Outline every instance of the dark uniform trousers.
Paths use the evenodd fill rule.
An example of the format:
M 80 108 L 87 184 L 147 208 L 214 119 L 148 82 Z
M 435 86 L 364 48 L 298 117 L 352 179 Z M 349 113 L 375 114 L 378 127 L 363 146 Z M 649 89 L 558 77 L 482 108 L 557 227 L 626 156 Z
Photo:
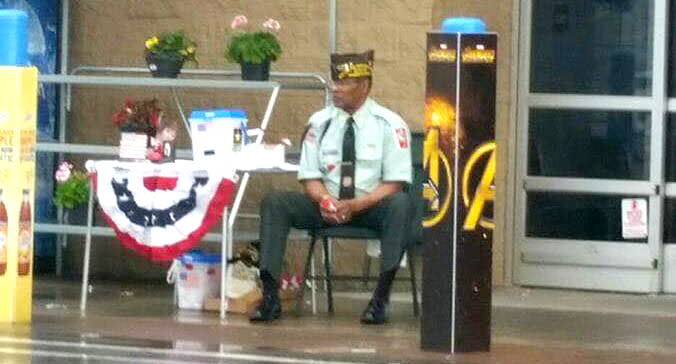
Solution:
M 302 193 L 291 191 L 273 191 L 264 198 L 261 207 L 261 214 L 260 237 L 262 242 L 261 253 L 261 270 L 267 270 L 275 279 L 279 278 L 285 251 L 287 238 L 291 227 L 309 230 L 328 226 L 321 217 L 318 204 Z M 381 272 L 397 268 L 404 250 L 411 239 L 412 202 L 407 194 L 403 192 L 399 192 L 384 199 L 372 208 L 354 216 L 347 225 L 357 227 L 364 227 L 374 229 L 380 233 L 382 259 L 381 266 Z

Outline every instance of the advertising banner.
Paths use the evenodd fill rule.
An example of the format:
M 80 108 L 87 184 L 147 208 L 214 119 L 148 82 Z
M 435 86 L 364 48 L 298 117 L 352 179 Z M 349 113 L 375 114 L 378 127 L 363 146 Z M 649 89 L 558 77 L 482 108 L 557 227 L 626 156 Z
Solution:
M 37 68 L 0 66 L 0 294 L 0 322 L 30 322 L 32 301 L 34 189 L 37 95 Z
M 57 64 L 58 56 L 60 24 L 60 16 L 62 9 L 61 0 L 0 0 L 0 9 L 14 9 L 24 11 L 27 15 L 27 40 L 26 49 L 28 66 L 36 66 L 40 74 L 53 74 L 58 73 Z M 54 188 L 54 161 L 57 154 L 51 153 L 38 153 L 36 162 L 39 167 L 36 171 L 35 215 L 35 220 L 39 222 L 54 222 L 56 210 L 52 203 L 52 195 Z M 38 89 L 37 140 L 44 142 L 58 142 L 57 128 L 59 113 L 58 92 L 60 85 L 49 83 L 40 83 Z M 54 269 L 56 249 L 55 242 L 55 234 L 37 233 L 35 239 L 35 258 L 41 260 L 40 271 L 49 271 Z

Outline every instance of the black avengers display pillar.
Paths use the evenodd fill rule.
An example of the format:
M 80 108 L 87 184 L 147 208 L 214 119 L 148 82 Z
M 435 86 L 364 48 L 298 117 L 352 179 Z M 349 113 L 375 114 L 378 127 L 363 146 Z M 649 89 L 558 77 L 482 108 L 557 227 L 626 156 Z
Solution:
M 427 76 L 426 80 L 424 165 L 426 177 L 423 194 L 428 205 L 423 223 L 425 244 L 423 274 L 421 345 L 426 350 L 453 352 L 489 351 L 490 347 L 492 246 L 495 161 L 495 108 L 497 35 L 489 33 L 454 33 L 430 32 L 427 41 Z

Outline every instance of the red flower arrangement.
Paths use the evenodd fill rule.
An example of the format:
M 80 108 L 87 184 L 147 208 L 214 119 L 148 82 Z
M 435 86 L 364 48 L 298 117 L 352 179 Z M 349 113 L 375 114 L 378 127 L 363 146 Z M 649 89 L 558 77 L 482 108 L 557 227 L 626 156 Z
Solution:
M 113 123 L 123 132 L 131 132 L 144 133 L 149 136 L 155 136 L 160 125 L 163 112 L 158 99 L 154 98 L 152 99 L 136 100 L 126 99 L 121 109 L 113 114 L 112 119 Z

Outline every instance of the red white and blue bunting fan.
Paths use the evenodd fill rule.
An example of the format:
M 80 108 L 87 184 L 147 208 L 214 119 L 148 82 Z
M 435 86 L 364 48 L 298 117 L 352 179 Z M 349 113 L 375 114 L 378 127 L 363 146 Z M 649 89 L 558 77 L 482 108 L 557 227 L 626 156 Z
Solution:
M 155 262 L 171 260 L 194 247 L 220 220 L 224 207 L 230 204 L 234 186 L 235 172 L 221 169 L 206 169 L 194 162 L 179 160 L 173 163 L 159 164 L 139 162 L 103 161 L 87 161 L 87 167 L 105 220 L 113 228 L 120 243 Z

